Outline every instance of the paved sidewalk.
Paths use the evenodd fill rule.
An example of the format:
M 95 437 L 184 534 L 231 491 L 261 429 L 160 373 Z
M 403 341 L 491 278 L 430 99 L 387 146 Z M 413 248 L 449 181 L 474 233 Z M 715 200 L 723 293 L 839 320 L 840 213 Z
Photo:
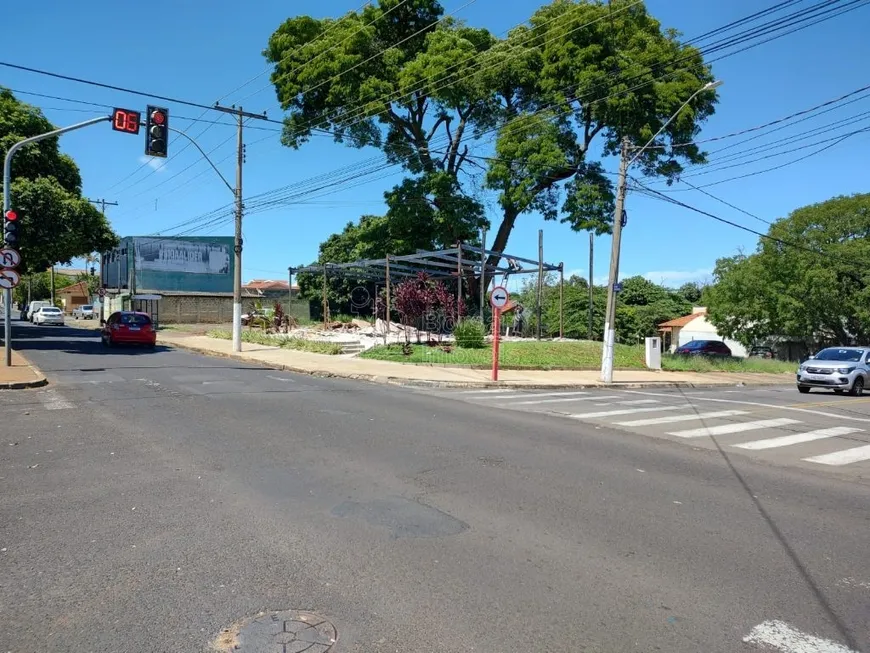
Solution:
M 19 389 L 39 387 L 47 384 L 47 380 L 43 374 L 29 363 L 29 361 L 16 351 L 12 350 L 12 367 L 7 367 L 4 365 L 0 366 L 0 389 Z
M 242 343 L 242 353 L 233 353 L 231 341 L 164 331 L 160 331 L 158 343 L 208 354 L 237 359 L 285 370 L 325 377 L 339 377 L 386 383 L 443 387 L 480 387 L 575 388 L 604 386 L 597 371 L 565 371 L 509 370 L 500 371 L 498 383 L 492 382 L 490 370 L 415 365 L 309 353 L 249 343 Z M 777 385 L 791 382 L 791 375 L 763 374 L 703 373 L 633 370 L 615 372 L 613 386 L 630 388 L 645 387 L 694 387 L 752 385 Z

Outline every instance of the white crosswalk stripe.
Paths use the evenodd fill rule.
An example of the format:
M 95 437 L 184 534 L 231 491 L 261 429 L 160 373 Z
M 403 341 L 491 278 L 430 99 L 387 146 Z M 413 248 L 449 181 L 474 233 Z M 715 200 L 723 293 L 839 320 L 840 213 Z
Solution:
M 731 434 L 767 428 L 775 428 L 788 425 L 800 423 L 800 420 L 796 420 L 788 418 L 779 418 L 775 419 L 762 420 L 739 423 L 735 423 L 712 427 L 703 427 L 689 430 L 672 432 L 667 434 L 684 438 L 692 438 Z
M 564 416 L 574 419 L 584 420 L 605 417 L 626 415 L 644 412 L 682 410 L 684 406 L 658 406 L 654 407 L 649 407 L 613 410 L 587 413 L 571 414 L 567 414 Z
M 807 462 L 817 463 L 826 465 L 837 466 L 870 460 L 870 445 L 866 445 L 836 452 L 802 459 Z
M 723 411 L 704 413 L 695 413 L 687 415 L 672 415 L 661 417 L 620 422 L 616 425 L 629 427 L 634 426 L 648 426 L 688 421 L 699 420 L 705 420 L 743 415 L 747 414 L 747 411 L 731 410 Z
M 753 419 L 752 414 L 757 413 L 759 404 L 748 402 L 730 402 L 745 405 L 726 410 L 699 411 L 702 405 L 684 397 L 670 404 L 661 399 L 628 399 L 632 394 L 598 394 L 594 391 L 568 391 L 536 392 L 505 388 L 462 392 L 463 398 L 481 405 L 514 408 L 581 421 L 608 423 L 615 427 L 636 429 L 638 434 L 653 437 L 673 437 L 690 440 L 714 436 L 736 436 L 737 441 L 721 441 L 719 445 L 751 452 L 763 452 L 815 443 L 825 446 L 825 442 L 870 430 L 849 426 L 828 426 L 821 424 L 813 427 L 799 419 L 784 417 Z M 809 456 L 810 450 L 793 457 L 804 462 L 833 466 L 841 466 L 870 461 L 870 444 Z M 669 430 L 668 426 L 691 422 L 700 423 L 700 427 L 681 430 Z M 741 433 L 772 431 L 768 437 L 759 437 L 760 433 L 752 433 L 756 439 L 740 438 Z M 577 402 L 577 411 L 585 407 L 588 412 L 573 412 L 571 402 Z M 792 432 L 783 435 L 781 429 L 786 427 Z M 767 410 L 777 407 L 764 405 Z
M 566 401 L 570 401 L 577 397 L 589 395 L 589 392 L 552 392 L 548 393 L 534 393 L 536 394 L 518 393 L 494 394 L 479 397 L 475 397 L 476 400 L 484 399 L 501 400 L 511 398 L 554 397 L 572 397 Z
M 863 431 L 863 429 L 848 427 L 832 427 L 834 428 L 823 429 L 796 434 L 748 442 L 734 445 L 734 447 L 751 450 L 762 450 L 810 442 L 823 439 L 843 436 Z
M 613 395 L 611 396 L 596 396 L 578 397 L 562 398 L 537 400 L 519 401 L 511 401 L 509 405 L 533 405 L 547 403 L 559 403 L 575 401 L 593 401 L 605 399 L 616 399 L 620 397 Z

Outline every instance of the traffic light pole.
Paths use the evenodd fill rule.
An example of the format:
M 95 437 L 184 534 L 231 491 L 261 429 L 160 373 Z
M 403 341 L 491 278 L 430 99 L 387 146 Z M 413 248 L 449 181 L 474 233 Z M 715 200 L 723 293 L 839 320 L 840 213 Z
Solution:
M 242 256 L 243 242 L 242 231 L 243 205 L 242 174 L 244 159 L 243 124 L 244 118 L 261 119 L 266 119 L 266 115 L 244 112 L 242 107 L 222 107 L 215 103 L 214 109 L 236 115 L 238 123 L 236 185 L 234 192 L 235 199 L 234 267 L 233 288 L 233 311 L 232 348 L 234 352 L 241 352 L 241 310 Z
M 3 175 L 3 216 L 11 207 L 11 165 L 14 154 L 20 149 L 26 145 L 102 122 L 112 121 L 112 116 L 103 116 L 21 140 L 11 146 L 5 157 Z M 7 287 L 4 291 L 4 354 L 6 367 L 11 367 L 11 319 L 13 290 Z
M 106 217 L 106 206 L 119 206 L 118 202 L 110 202 L 104 199 L 96 200 L 90 199 L 87 201 L 101 206 L 101 211 L 103 216 Z M 100 289 L 103 289 L 104 270 L 104 264 L 105 252 L 100 252 L 100 281 L 99 285 Z M 102 325 L 104 321 L 104 312 L 105 296 L 100 296 L 100 324 Z

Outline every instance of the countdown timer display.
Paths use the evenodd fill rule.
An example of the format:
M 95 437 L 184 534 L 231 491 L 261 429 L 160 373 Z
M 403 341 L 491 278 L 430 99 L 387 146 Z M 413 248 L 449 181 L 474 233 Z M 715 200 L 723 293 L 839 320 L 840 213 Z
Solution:
M 112 116 L 112 126 L 114 130 L 132 134 L 138 134 L 140 130 L 140 122 L 141 116 L 140 112 L 118 108 L 114 108 Z

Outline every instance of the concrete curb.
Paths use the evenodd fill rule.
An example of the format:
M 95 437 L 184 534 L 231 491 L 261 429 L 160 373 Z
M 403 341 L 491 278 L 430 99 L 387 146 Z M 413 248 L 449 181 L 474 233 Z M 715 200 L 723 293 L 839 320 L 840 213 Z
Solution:
M 298 367 L 291 365 L 275 364 L 235 354 L 220 352 L 201 347 L 173 342 L 164 342 L 163 346 L 185 350 L 218 358 L 229 359 L 279 370 L 302 374 L 319 378 L 337 378 L 361 381 L 386 385 L 395 385 L 407 387 L 485 389 L 489 388 L 546 389 L 579 389 L 612 388 L 631 389 L 658 388 L 714 388 L 764 386 L 775 385 L 768 383 L 748 383 L 744 382 L 722 383 L 703 383 L 660 381 L 616 383 L 610 384 L 596 383 L 550 384 L 515 382 L 469 381 L 434 381 L 388 376 L 352 373 L 342 374 Z M 784 378 L 783 383 L 788 383 Z

